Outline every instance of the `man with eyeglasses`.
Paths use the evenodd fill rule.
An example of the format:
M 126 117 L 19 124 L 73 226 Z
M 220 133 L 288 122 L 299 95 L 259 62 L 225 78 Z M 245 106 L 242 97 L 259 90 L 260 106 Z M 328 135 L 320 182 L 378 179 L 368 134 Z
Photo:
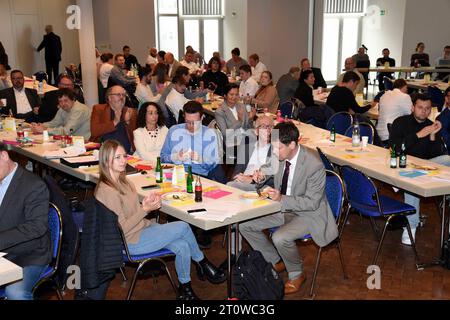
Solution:
M 13 70 L 11 73 L 11 80 L 13 87 L 0 91 L 0 113 L 9 115 L 10 111 L 14 117 L 20 119 L 25 119 L 26 122 L 40 122 L 39 114 L 39 110 L 41 102 L 36 90 L 30 89 L 24 87 L 25 80 L 22 71 L 18 70 Z M 5 106 L 1 99 L 6 99 L 6 104 Z
M 107 104 L 99 104 L 94 106 L 91 117 L 91 137 L 90 141 L 97 142 L 105 141 L 109 139 L 114 139 L 121 142 L 128 154 L 132 154 L 134 150 L 133 139 L 133 132 L 137 126 L 137 117 L 136 110 L 125 106 L 126 92 L 124 88 L 120 86 L 113 86 L 107 90 L 106 97 Z
M 429 160 L 442 165 L 450 166 L 450 157 L 441 135 L 442 124 L 438 120 L 433 123 L 429 118 L 432 107 L 431 100 L 429 96 L 422 94 L 418 94 L 413 101 L 412 113 L 398 118 L 393 122 L 389 138 L 391 147 L 395 146 L 398 154 L 404 142 L 407 155 Z M 411 229 L 414 241 L 415 237 L 416 229 L 420 222 L 420 198 L 409 193 L 405 192 L 405 203 L 409 204 L 415 207 L 417 213 L 407 216 Z M 406 245 L 412 245 L 405 227 L 404 229 L 401 242 Z

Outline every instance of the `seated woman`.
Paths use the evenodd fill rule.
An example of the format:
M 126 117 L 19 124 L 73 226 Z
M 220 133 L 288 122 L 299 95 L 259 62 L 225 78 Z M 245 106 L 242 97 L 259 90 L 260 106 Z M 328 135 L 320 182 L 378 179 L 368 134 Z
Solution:
M 198 275 L 201 280 L 207 279 L 212 283 L 220 283 L 226 280 L 226 275 L 211 264 L 200 250 L 191 229 L 187 223 L 180 221 L 164 224 L 160 224 L 145 218 L 149 212 L 159 209 L 161 205 L 161 196 L 157 193 L 151 193 L 142 200 L 142 204 L 140 204 L 136 189 L 132 183 L 128 181 L 125 172 L 127 161 L 127 154 L 121 144 L 114 140 L 107 140 L 100 149 L 99 158 L 100 177 L 95 192 L 95 198 L 116 214 L 120 225 L 123 229 L 130 253 L 136 255 L 152 252 L 165 248 L 175 253 L 175 266 L 180 284 L 178 300 L 194 300 L 198 298 L 191 287 L 190 270 L 191 259 L 195 261 Z
M 301 73 L 299 86 L 298 87 L 296 91 L 294 96 L 305 104 L 305 106 L 314 106 L 313 87 L 315 80 L 315 78 L 312 70 L 306 70 Z
M 416 51 L 415 53 L 411 55 L 411 59 L 410 66 L 413 67 L 430 67 L 429 56 L 428 54 L 424 52 L 425 48 L 425 46 L 423 42 L 419 42 L 416 47 Z
M 212 90 L 217 95 L 223 96 L 224 92 L 225 86 L 229 83 L 228 78 L 225 73 L 221 72 L 221 66 L 220 59 L 216 57 L 212 57 L 208 64 L 208 70 L 203 75 L 200 81 L 203 81 L 205 88 Z
M 167 135 L 168 129 L 165 125 L 164 117 L 160 107 L 155 102 L 147 102 L 142 105 L 138 113 L 137 126 L 138 128 L 133 132 L 136 151 L 134 155 L 151 162 L 152 166 L 156 164 L 156 160 L 159 155 Z
M 239 103 L 239 87 L 235 84 L 228 84 L 224 90 L 224 103 L 215 111 L 215 116 L 217 124 L 223 136 L 225 144 L 227 148 L 236 146 L 240 144 L 242 140 L 244 130 L 247 130 L 252 128 L 253 119 L 256 114 L 255 108 L 253 108 L 248 112 L 243 104 Z M 234 130 L 233 135 L 227 134 L 228 129 Z
M 259 108 L 267 109 L 267 111 L 276 115 L 279 103 L 279 99 L 278 94 L 276 88 L 273 84 L 272 77 L 272 73 L 269 71 L 262 72 L 260 80 L 261 86 L 257 92 L 256 91 L 255 97 L 251 99 L 252 104 L 257 104 Z

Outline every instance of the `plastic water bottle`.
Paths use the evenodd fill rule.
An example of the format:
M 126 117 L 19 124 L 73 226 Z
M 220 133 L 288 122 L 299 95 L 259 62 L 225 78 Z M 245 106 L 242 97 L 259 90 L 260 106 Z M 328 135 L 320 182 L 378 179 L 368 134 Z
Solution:
M 41 81 L 39 81 L 38 86 L 38 94 L 41 95 L 44 93 L 43 86 L 43 82 Z
M 360 145 L 361 138 L 360 133 L 359 121 L 355 121 L 353 125 L 352 136 L 352 146 L 355 147 L 359 147 Z

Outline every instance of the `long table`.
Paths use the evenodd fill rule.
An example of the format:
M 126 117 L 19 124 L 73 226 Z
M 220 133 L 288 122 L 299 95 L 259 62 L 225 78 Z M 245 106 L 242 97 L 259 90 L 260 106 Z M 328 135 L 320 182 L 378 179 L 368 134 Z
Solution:
M 415 89 L 426 90 L 427 90 L 428 86 L 434 86 L 438 88 L 442 91 L 444 91 L 450 86 L 449 83 L 441 81 L 426 81 L 423 79 L 410 79 L 406 80 L 408 87 Z
M 21 267 L 13 263 L 6 259 L 7 258 L 0 257 L 0 286 L 2 286 L 22 279 L 23 277 L 23 272 Z
M 445 69 L 433 67 L 417 67 L 419 68 L 413 67 L 401 66 L 399 67 L 378 67 L 362 68 L 358 68 L 356 69 L 360 72 L 371 72 L 390 73 L 403 72 L 407 73 L 418 72 L 429 72 L 446 73 L 450 72 L 450 69 Z
M 26 77 L 25 78 L 25 85 L 24 83 L 25 88 L 33 89 L 37 89 L 36 90 L 38 89 L 34 87 L 34 82 L 32 78 Z M 58 90 L 58 88 L 53 86 L 46 83 L 44 83 L 43 86 L 43 94 L 47 93 L 48 92 Z

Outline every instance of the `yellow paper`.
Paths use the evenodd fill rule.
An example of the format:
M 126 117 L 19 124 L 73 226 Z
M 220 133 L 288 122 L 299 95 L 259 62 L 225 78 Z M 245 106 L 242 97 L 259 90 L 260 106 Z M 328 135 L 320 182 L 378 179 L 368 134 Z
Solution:
M 170 204 L 172 206 L 176 206 L 174 207 L 189 205 L 195 204 L 195 200 L 193 199 L 187 199 L 189 200 L 179 201 L 171 201 Z
M 4 122 L 4 126 L 3 126 L 5 131 L 8 132 L 12 132 L 16 131 L 16 127 L 15 118 L 13 118 L 7 117 L 9 118 L 5 118 Z
M 253 202 L 253 206 L 256 207 L 257 207 L 269 204 L 270 202 L 267 200 L 257 200 Z

